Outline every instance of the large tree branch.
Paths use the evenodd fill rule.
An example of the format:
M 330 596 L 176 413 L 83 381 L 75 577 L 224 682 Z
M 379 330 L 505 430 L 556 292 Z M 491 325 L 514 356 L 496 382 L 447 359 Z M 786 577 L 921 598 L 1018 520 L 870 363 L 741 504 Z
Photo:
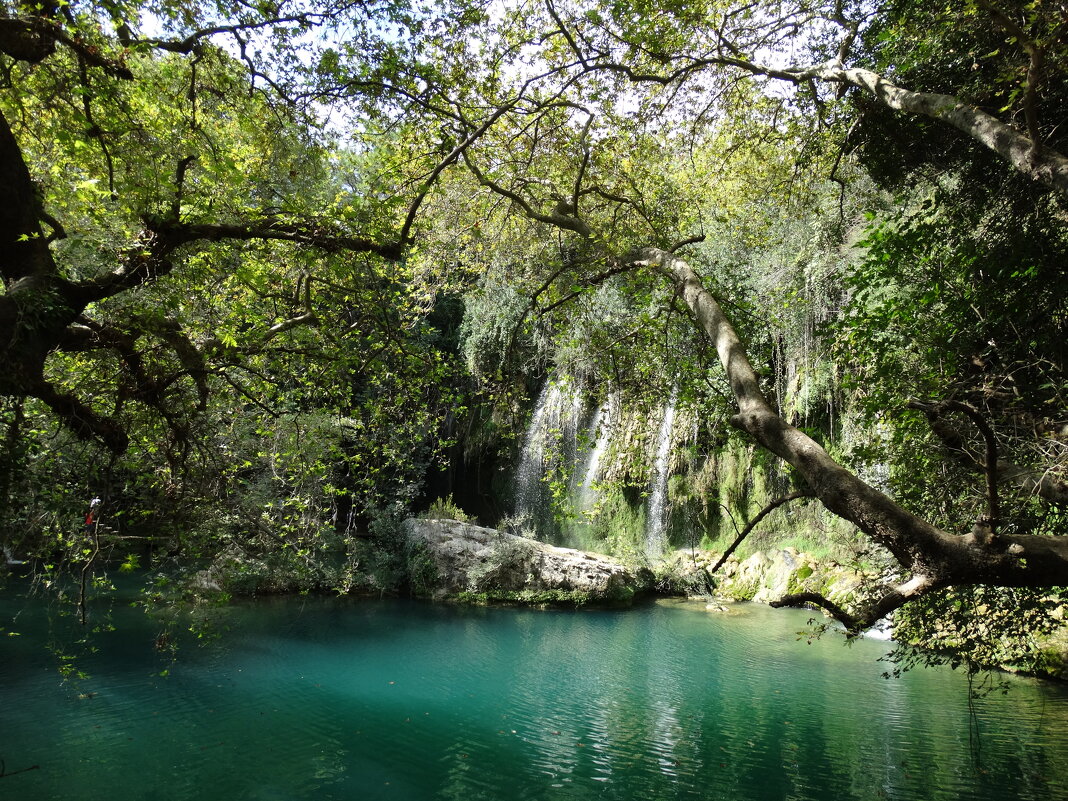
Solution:
M 814 80 L 857 88 L 891 109 L 940 121 L 955 128 L 1000 156 L 1015 170 L 1048 185 L 1063 195 L 1068 195 L 1068 157 L 1041 144 L 1035 139 L 1036 131 L 1025 132 L 951 95 L 910 90 L 897 86 L 871 70 L 845 67 L 838 59 L 822 64 L 800 67 L 775 68 L 737 56 L 718 55 L 712 57 L 691 59 L 673 72 L 664 74 L 638 72 L 626 65 L 608 61 L 590 62 L 588 68 L 619 73 L 632 82 L 651 82 L 663 85 L 682 80 L 701 70 L 712 67 L 732 67 L 755 75 L 800 85 Z M 1036 78 L 1041 65 L 1040 60 L 1035 67 Z
M 1068 158 L 1056 151 L 1044 147 L 1031 136 L 985 112 L 950 95 L 913 91 L 896 86 L 874 72 L 857 68 L 845 68 L 835 62 L 808 69 L 798 74 L 826 81 L 846 84 L 859 88 L 892 109 L 931 118 L 950 125 L 999 155 L 1015 170 L 1050 186 L 1063 195 L 1068 195 Z
M 126 80 L 132 80 L 134 76 L 127 66 L 120 60 L 108 58 L 97 48 L 78 36 L 67 33 L 59 24 L 47 18 L 36 16 L 22 17 L 0 17 L 0 52 L 20 61 L 37 64 L 55 52 L 56 43 L 62 44 L 74 52 L 89 65 L 100 69 L 110 75 Z
M 700 328 L 716 348 L 739 410 L 731 422 L 793 466 L 826 509 L 853 523 L 871 539 L 891 552 L 902 566 L 935 585 L 985 583 L 1002 586 L 1056 586 L 1068 584 L 1068 539 L 1027 535 L 1001 535 L 995 545 L 972 535 L 951 535 L 905 509 L 834 461 L 818 443 L 779 417 L 760 390 L 758 377 L 738 336 L 716 299 L 703 285 L 698 275 L 687 262 L 660 249 L 646 248 L 638 253 L 633 263 L 660 271 L 676 285 Z
M 75 395 L 58 391 L 52 384 L 46 381 L 41 381 L 28 394 L 44 402 L 67 428 L 83 439 L 96 439 L 103 442 L 113 453 L 123 453 L 129 445 L 128 435 L 118 422 L 95 411 Z
M 844 626 L 848 635 L 854 637 L 873 626 L 880 620 L 907 603 L 944 586 L 926 576 L 916 576 L 908 581 L 890 588 L 877 600 L 854 613 L 846 610 L 820 593 L 808 592 L 789 594 L 768 604 L 774 608 L 791 607 L 816 606 L 823 609 Z
M 130 248 L 122 266 L 105 275 L 77 284 L 75 289 L 84 305 L 110 297 L 165 275 L 174 268 L 170 258 L 179 247 L 196 242 L 243 241 L 288 241 L 326 252 L 362 252 L 375 253 L 389 260 L 398 260 L 404 251 L 400 242 L 381 242 L 351 235 L 326 224 L 284 221 L 273 218 L 238 223 L 186 223 L 150 220 L 143 241 Z
M 37 26 L 31 21 L 22 18 L 0 17 L 0 52 L 18 61 L 37 63 L 51 55 L 55 50 L 55 37 L 42 35 Z
M 197 241 L 252 240 L 273 240 L 294 242 L 327 252 L 372 252 L 390 260 L 398 260 L 402 254 L 401 242 L 380 242 L 367 238 L 354 236 L 333 227 L 329 223 L 289 222 L 270 217 L 241 223 L 165 223 L 153 226 L 156 233 L 164 238 L 172 248 Z

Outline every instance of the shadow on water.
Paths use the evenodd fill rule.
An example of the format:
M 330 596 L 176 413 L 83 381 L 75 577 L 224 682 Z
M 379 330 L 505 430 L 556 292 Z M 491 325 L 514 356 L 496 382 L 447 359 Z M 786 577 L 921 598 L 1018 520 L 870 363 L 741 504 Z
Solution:
M 184 649 L 164 679 L 146 617 L 132 609 L 87 667 L 91 675 L 75 692 L 61 683 L 35 626 L 40 614 L 23 599 L 0 598 L 5 628 L 13 609 L 23 609 L 21 636 L 8 638 L 1 666 L 0 753 L 9 771 L 37 763 L 41 769 L 0 779 L 0 797 L 107 799 L 621 799 L 1047 799 L 1068 797 L 1068 691 L 1058 686 L 1014 678 L 1009 696 L 991 695 L 973 702 L 984 749 L 978 769 L 970 757 L 967 679 L 944 670 L 915 671 L 893 681 L 881 678 L 884 643 L 865 641 L 847 649 L 833 636 L 809 645 L 795 637 L 811 615 L 740 604 L 726 614 L 709 614 L 701 604 L 661 603 L 627 611 L 572 612 L 438 606 L 416 602 L 317 598 L 244 601 L 225 608 L 226 635 L 205 648 Z

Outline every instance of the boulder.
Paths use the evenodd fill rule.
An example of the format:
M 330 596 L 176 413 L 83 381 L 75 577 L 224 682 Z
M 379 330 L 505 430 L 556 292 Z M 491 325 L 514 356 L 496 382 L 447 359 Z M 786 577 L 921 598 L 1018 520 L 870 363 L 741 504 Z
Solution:
M 416 594 L 432 597 L 456 597 L 468 600 L 505 601 L 540 604 L 625 604 L 649 589 L 652 577 L 647 570 L 634 571 L 605 556 L 555 546 L 496 530 L 453 520 L 410 519 L 403 524 L 408 551 L 409 579 Z

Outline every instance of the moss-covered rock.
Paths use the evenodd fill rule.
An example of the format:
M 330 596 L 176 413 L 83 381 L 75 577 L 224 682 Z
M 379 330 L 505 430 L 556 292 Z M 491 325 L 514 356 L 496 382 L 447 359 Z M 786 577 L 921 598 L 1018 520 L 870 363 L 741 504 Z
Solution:
M 720 554 L 712 551 L 694 550 L 680 550 L 667 560 L 663 569 L 672 576 L 672 581 L 684 594 L 695 595 L 713 594 L 730 600 L 762 602 L 767 603 L 788 594 L 807 592 L 818 592 L 845 606 L 853 602 L 864 578 L 853 569 L 837 564 L 822 563 L 809 555 L 792 547 L 785 547 L 756 552 L 741 561 L 732 555 L 713 577 L 709 571 L 718 562 Z
M 508 602 L 538 605 L 578 605 L 593 604 L 626 605 L 651 588 L 651 575 L 646 571 L 633 571 L 607 557 L 567 548 L 561 548 L 499 531 L 452 520 L 412 520 L 404 523 L 413 593 L 424 597 L 451 598 L 476 602 Z

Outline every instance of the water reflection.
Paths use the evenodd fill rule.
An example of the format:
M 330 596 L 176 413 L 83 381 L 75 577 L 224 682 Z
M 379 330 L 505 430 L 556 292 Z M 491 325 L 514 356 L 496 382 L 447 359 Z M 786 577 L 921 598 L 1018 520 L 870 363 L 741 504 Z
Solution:
M 75 690 L 61 686 L 34 631 L 47 629 L 40 617 L 22 621 L 23 637 L 7 638 L 0 676 L 6 699 L 0 710 L 0 753 L 9 771 L 34 763 L 42 769 L 2 779 L 11 798 L 186 799 L 358 798 L 363 799 L 878 799 L 1047 799 L 1068 796 L 1068 694 L 1061 687 L 1014 679 L 1010 696 L 991 695 L 974 702 L 982 749 L 971 748 L 966 681 L 947 671 L 920 671 L 896 680 L 881 679 L 883 643 L 863 642 L 847 649 L 833 636 L 809 646 L 794 638 L 809 615 L 742 605 L 728 615 L 708 614 L 701 605 L 667 604 L 623 612 L 559 612 L 445 607 L 403 602 L 359 603 L 325 600 L 242 604 L 226 610 L 230 632 L 215 648 L 184 650 L 165 679 L 145 619 L 130 614 L 85 665 L 93 677 Z M 10 617 L 13 601 L 0 599 L 0 611 Z

